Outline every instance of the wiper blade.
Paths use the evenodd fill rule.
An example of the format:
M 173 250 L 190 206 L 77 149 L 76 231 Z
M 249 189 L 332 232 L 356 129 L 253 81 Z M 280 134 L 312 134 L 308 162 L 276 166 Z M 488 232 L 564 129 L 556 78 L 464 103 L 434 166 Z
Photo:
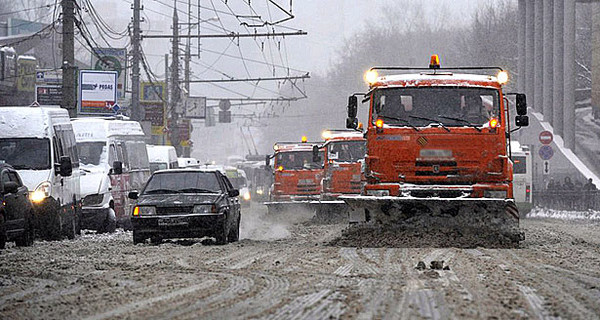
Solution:
M 458 121 L 466 124 L 470 127 L 474 128 L 480 132 L 483 130 L 478 126 L 464 119 L 451 117 L 439 115 L 438 117 L 451 120 Z
M 444 129 L 448 132 L 452 131 L 447 127 L 440 121 L 437 119 L 430 118 L 417 116 L 411 116 L 413 115 L 409 116 L 411 118 L 423 120 L 430 121 L 434 122 L 438 124 Z
M 383 115 L 378 115 L 378 117 L 388 119 L 400 121 L 404 123 L 415 130 L 415 131 L 419 132 L 420 131 L 417 127 L 410 123 L 410 121 L 406 120 L 406 119 L 394 117 Z
M 164 189 L 157 189 L 153 190 L 147 191 L 144 193 L 149 194 L 171 193 L 178 193 L 180 192 L 176 190 Z
M 216 191 L 207 189 L 197 188 L 188 188 L 184 189 L 180 189 L 179 192 L 184 193 L 189 192 L 206 193 L 216 193 Z

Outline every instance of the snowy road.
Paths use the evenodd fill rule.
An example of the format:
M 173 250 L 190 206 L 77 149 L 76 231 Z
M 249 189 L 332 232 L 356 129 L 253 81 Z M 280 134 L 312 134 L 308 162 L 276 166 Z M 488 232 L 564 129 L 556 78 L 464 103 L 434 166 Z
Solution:
M 343 225 L 286 224 L 258 222 L 261 215 L 247 213 L 242 235 L 252 238 L 224 246 L 204 245 L 198 242 L 172 242 L 159 245 L 132 245 L 131 233 L 121 232 L 111 235 L 86 234 L 74 241 L 36 242 L 33 247 L 8 249 L 0 253 L 0 319 L 47 318 L 66 319 L 73 318 L 96 319 L 132 318 L 151 319 L 176 318 L 210 318 L 321 319 L 325 318 L 394 319 L 420 318 L 437 319 L 459 318 L 542 319 L 557 317 L 568 319 L 592 319 L 600 317 L 600 226 L 597 222 L 570 222 L 558 220 L 527 219 L 521 223 L 527 238 L 519 249 L 461 248 L 429 247 L 424 243 L 419 246 L 391 248 L 342 247 L 329 244 L 342 232 Z M 450 270 L 431 270 L 428 265 L 435 260 L 444 260 Z M 427 269 L 418 271 L 415 267 L 420 260 L 426 263 Z

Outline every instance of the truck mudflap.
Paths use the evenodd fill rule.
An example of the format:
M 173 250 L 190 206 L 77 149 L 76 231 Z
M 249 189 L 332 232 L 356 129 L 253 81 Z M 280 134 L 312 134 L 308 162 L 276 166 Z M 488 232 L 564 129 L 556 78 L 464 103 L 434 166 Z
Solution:
M 472 198 L 431 198 L 356 196 L 341 197 L 351 207 L 350 222 L 364 222 L 385 227 L 420 230 L 431 232 L 438 230 L 453 230 L 461 234 L 467 234 L 484 237 L 494 237 L 501 236 L 503 240 L 507 240 L 515 244 L 524 239 L 524 235 L 519 228 L 519 214 L 513 199 Z

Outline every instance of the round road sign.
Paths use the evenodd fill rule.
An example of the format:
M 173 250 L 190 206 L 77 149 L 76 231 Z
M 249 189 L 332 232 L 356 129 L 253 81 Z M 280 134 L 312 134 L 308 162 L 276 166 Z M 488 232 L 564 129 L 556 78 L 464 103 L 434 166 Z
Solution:
M 553 157 L 554 153 L 554 151 L 552 147 L 548 145 L 543 145 L 539 150 L 539 155 L 542 159 L 543 160 L 549 160 Z
M 542 144 L 547 145 L 549 145 L 553 140 L 553 134 L 549 131 L 542 131 L 539 135 L 539 140 Z

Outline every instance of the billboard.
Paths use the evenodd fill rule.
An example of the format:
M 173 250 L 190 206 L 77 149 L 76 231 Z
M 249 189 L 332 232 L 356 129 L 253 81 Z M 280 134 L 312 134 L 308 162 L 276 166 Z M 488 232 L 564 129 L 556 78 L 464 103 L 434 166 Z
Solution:
M 140 82 L 140 101 L 155 101 L 153 102 L 160 101 L 162 102 L 166 101 L 166 84 L 163 82 Z
M 62 69 L 36 69 L 36 84 L 43 85 L 58 85 L 62 84 Z
M 140 104 L 144 111 L 144 120 L 151 123 L 151 129 L 152 135 L 161 135 L 164 133 L 165 109 L 165 105 L 163 102 L 141 101 Z
M 184 111 L 184 117 L 192 119 L 206 119 L 206 97 L 196 97 L 190 96 L 185 100 Z
M 81 70 L 79 73 L 79 114 L 99 115 L 108 114 L 114 114 L 113 106 L 115 106 L 117 101 L 117 78 L 118 76 L 116 71 Z
M 91 65 L 94 70 L 105 71 L 116 71 L 118 76 L 117 87 L 117 99 L 121 100 L 124 99 L 127 80 L 127 72 L 126 68 L 127 56 L 127 50 L 124 48 L 93 48 L 93 51 Z M 100 56 L 103 59 L 99 59 Z
M 35 88 L 36 78 L 36 72 L 37 60 L 32 57 L 19 56 L 17 60 L 18 70 L 17 87 L 17 91 L 24 92 L 34 92 Z

